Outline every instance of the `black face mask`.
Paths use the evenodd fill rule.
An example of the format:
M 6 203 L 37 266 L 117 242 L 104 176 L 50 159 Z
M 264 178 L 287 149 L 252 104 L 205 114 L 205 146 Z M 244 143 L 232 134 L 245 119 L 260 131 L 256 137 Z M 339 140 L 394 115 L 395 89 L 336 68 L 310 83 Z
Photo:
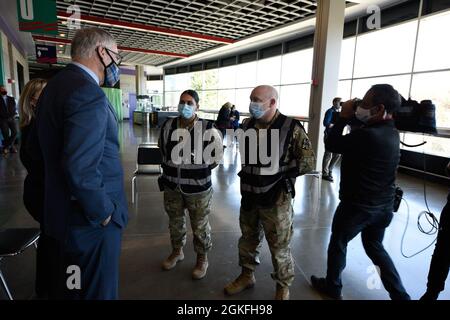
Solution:
M 5 95 L 7 95 L 7 91 L 6 90 L 2 90 L 1 89 L 0 94 L 4 96 Z

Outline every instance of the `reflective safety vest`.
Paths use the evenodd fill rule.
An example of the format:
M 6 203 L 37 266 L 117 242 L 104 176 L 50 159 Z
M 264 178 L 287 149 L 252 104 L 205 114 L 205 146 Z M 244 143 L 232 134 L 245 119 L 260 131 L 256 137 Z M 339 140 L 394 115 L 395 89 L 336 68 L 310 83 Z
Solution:
M 294 189 L 296 177 L 299 176 L 298 164 L 296 159 L 287 159 L 289 153 L 288 149 L 292 139 L 295 126 L 298 125 L 303 128 L 300 122 L 292 118 L 290 118 L 280 113 L 273 123 L 267 130 L 267 153 L 269 157 L 278 147 L 278 156 L 276 163 L 262 164 L 260 157 L 261 142 L 261 137 L 258 133 L 258 143 L 257 150 L 252 149 L 248 138 L 246 138 L 245 145 L 245 161 L 239 174 L 241 181 L 241 192 L 243 199 L 251 199 L 263 205 L 272 205 L 282 189 L 290 193 L 294 196 Z M 252 118 L 241 126 L 245 133 L 251 129 L 258 131 L 255 127 L 256 120 Z M 278 130 L 279 134 L 278 145 L 271 147 L 271 137 L 274 131 L 272 130 Z M 250 164 L 250 151 L 257 152 L 256 156 L 257 160 L 255 164 Z
M 195 150 L 194 133 L 194 126 L 190 129 L 191 143 L 190 149 L 191 155 L 191 164 L 177 164 L 172 161 L 172 150 L 180 141 L 171 141 L 172 133 L 177 129 L 177 123 L 179 118 L 170 118 L 163 124 L 160 137 L 160 147 L 162 154 L 163 161 L 162 165 L 163 173 L 161 177 L 163 184 L 173 190 L 178 188 L 185 193 L 198 193 L 208 190 L 211 186 L 211 170 L 214 165 L 206 164 L 203 158 L 201 164 L 194 163 L 194 154 L 199 152 L 203 155 L 203 151 L 210 142 L 202 140 L 201 150 Z M 201 124 L 202 130 L 202 138 L 206 130 L 213 128 L 213 122 L 203 119 L 196 120 Z

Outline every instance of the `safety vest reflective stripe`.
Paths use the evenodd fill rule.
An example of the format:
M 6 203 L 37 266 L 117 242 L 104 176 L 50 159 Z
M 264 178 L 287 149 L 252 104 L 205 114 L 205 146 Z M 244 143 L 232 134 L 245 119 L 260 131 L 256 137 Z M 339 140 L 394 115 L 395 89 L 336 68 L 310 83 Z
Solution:
M 279 150 L 277 162 L 267 165 L 263 165 L 258 162 L 257 164 L 250 164 L 244 165 L 239 175 L 241 179 L 241 192 L 244 192 L 256 194 L 263 194 L 268 192 L 285 178 L 291 178 L 295 184 L 296 169 L 298 166 L 296 159 L 292 160 L 288 163 L 285 162 L 287 157 L 290 140 L 292 136 L 292 130 L 294 126 L 294 119 L 285 116 L 280 114 L 278 119 L 274 123 L 272 127 L 268 129 L 268 137 L 270 137 L 270 130 L 279 130 L 279 142 L 278 146 Z M 248 121 L 244 127 L 244 131 L 254 127 L 254 121 Z
M 211 186 L 211 172 L 210 165 L 205 163 L 197 164 L 193 163 L 179 164 L 174 163 L 171 158 L 172 148 L 179 142 L 175 141 L 171 141 L 171 135 L 177 128 L 177 117 L 167 120 L 162 129 L 161 140 L 161 149 L 163 149 L 163 161 L 162 165 L 163 173 L 162 177 L 171 188 L 175 188 L 177 187 L 186 192 L 191 193 L 201 192 L 210 188 Z M 199 119 L 197 125 L 201 125 L 202 137 L 206 130 L 212 128 L 212 123 L 208 122 L 207 120 Z M 202 151 L 206 143 L 201 144 Z M 191 140 L 193 132 L 194 127 L 191 131 Z
M 209 168 L 209 165 L 207 164 L 176 164 L 171 160 L 168 161 L 164 163 L 168 167 L 185 169 L 189 170 L 192 169 L 194 170 L 199 169 L 205 169 Z
M 190 179 L 180 178 L 169 176 L 163 173 L 163 177 L 169 181 L 175 183 L 179 183 L 185 185 L 201 186 L 206 185 L 210 182 L 211 182 L 211 176 L 206 177 L 208 178 L 202 179 Z
M 242 172 L 253 175 L 266 175 L 263 173 L 270 171 L 270 167 L 260 167 L 249 165 L 242 167 Z M 297 161 L 296 160 L 292 160 L 288 165 L 286 165 L 279 167 L 277 171 L 275 173 L 279 172 L 283 173 L 295 168 L 298 167 Z M 278 166 L 278 163 L 274 164 Z

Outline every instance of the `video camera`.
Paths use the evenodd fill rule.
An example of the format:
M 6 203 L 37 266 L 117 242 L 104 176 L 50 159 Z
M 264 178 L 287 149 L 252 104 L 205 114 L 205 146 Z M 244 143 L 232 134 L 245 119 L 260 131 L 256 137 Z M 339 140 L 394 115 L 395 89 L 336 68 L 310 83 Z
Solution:
M 393 115 L 396 128 L 401 131 L 414 132 L 420 133 L 435 134 L 437 133 L 436 122 L 436 107 L 431 100 L 423 100 L 420 102 L 410 99 L 407 100 L 401 96 L 401 106 Z M 353 109 L 355 110 L 362 104 L 362 100 L 357 98 L 354 101 Z
M 436 124 L 436 108 L 431 100 L 423 100 L 420 102 L 410 99 L 407 100 L 401 96 L 402 102 L 400 107 L 394 114 L 395 124 L 398 130 L 403 131 L 435 134 L 437 133 Z

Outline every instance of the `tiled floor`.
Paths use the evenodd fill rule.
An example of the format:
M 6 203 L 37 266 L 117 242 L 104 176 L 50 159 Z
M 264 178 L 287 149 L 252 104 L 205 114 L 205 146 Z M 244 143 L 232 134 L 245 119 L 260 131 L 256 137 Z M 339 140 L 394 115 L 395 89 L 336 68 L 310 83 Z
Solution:
M 171 271 L 161 271 L 160 264 L 170 251 L 168 228 L 168 219 L 163 209 L 162 196 L 158 189 L 155 177 L 138 177 L 138 195 L 135 205 L 131 205 L 131 178 L 135 168 L 137 144 L 146 141 L 156 141 L 156 132 L 150 132 L 139 126 L 132 127 L 127 121 L 121 125 L 122 154 L 125 177 L 124 181 L 129 201 L 130 222 L 124 234 L 121 263 L 120 295 L 122 299 L 230 299 L 223 295 L 223 286 L 239 274 L 237 243 L 240 233 L 238 220 L 240 197 L 237 173 L 239 165 L 234 160 L 239 158 L 235 148 L 227 148 L 224 163 L 213 171 L 214 196 L 212 214 L 210 220 L 212 228 L 213 248 L 210 254 L 210 265 L 207 277 L 199 281 L 192 280 L 190 274 L 195 262 L 191 233 L 188 234 L 188 243 L 185 249 L 186 259 Z M 325 272 L 327 247 L 332 217 L 338 202 L 337 194 L 339 179 L 334 183 L 322 182 L 320 204 L 317 208 L 317 179 L 311 176 L 297 179 L 297 196 L 294 203 L 295 215 L 295 232 L 291 244 L 296 266 L 296 276 L 291 291 L 291 299 L 322 299 L 310 288 L 309 279 L 312 274 L 321 275 Z M 414 300 L 424 292 L 429 263 L 434 245 L 419 255 L 409 259 L 403 257 L 400 252 L 400 245 L 407 218 L 407 206 L 403 203 L 386 233 L 384 244 L 396 264 L 405 286 Z M 22 205 L 22 185 L 25 173 L 17 154 L 0 158 L 0 228 L 37 226 Z M 388 299 L 387 293 L 374 277 L 371 262 L 365 254 L 359 236 L 348 245 L 347 266 L 343 275 L 345 299 Z M 425 207 L 423 196 L 423 181 L 399 173 L 399 184 L 403 187 L 410 210 L 410 218 L 405 243 L 406 255 L 421 249 L 433 241 L 434 237 L 421 234 L 416 227 L 417 216 Z M 35 253 L 32 247 L 21 255 L 2 262 L 2 268 L 14 296 L 19 299 L 27 299 L 33 294 Z M 256 273 L 257 283 L 254 288 L 232 299 L 273 299 L 275 286 L 270 276 L 272 269 L 270 254 L 266 243 L 263 244 L 261 264 Z M 427 192 L 430 209 L 438 215 L 444 204 L 448 187 L 427 182 Z M 441 299 L 450 299 L 449 286 L 441 295 Z M 0 289 L 0 300 L 6 296 Z

